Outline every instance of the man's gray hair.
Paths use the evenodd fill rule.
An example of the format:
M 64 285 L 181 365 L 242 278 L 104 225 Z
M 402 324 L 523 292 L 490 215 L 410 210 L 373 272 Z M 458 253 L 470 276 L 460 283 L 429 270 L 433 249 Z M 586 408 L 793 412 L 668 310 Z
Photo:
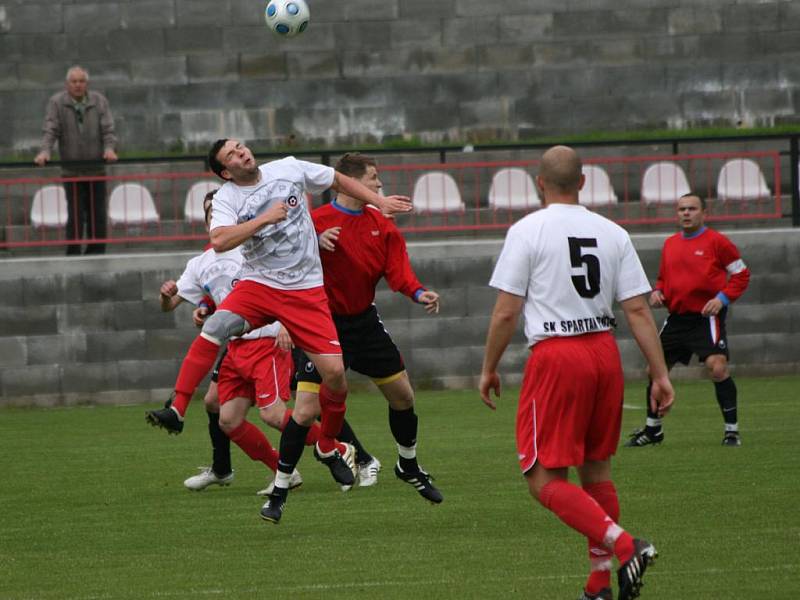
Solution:
M 80 71 L 84 73 L 86 77 L 87 83 L 89 80 L 89 73 L 87 69 L 78 65 L 72 65 L 67 71 L 65 78 L 65 80 L 69 79 L 70 74 L 74 71 Z

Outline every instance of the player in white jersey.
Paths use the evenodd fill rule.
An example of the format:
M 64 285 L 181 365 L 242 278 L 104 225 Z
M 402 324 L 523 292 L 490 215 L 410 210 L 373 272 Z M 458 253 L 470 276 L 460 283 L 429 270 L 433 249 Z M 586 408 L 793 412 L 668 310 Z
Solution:
M 226 182 L 215 196 L 210 240 L 215 251 L 223 252 L 241 245 L 244 263 L 240 281 L 213 316 L 207 320 L 184 360 L 175 387 L 175 399 L 170 409 L 181 419 L 194 390 L 213 364 L 220 346 L 233 336 L 278 320 L 286 327 L 294 343 L 306 352 L 322 376 L 318 407 L 309 403 L 298 403 L 281 436 L 280 461 L 274 490 L 261 512 L 264 519 L 276 523 L 280 520 L 292 472 L 302 454 L 309 425 L 321 414 L 321 432 L 317 446 L 318 455 L 332 468 L 347 461 L 337 449 L 335 440 L 344 419 L 347 388 L 341 351 L 324 292 L 317 238 L 307 207 L 306 193 L 316 194 L 330 188 L 373 204 L 386 213 L 412 210 L 408 198 L 400 196 L 381 197 L 358 182 L 327 167 L 289 157 L 259 166 L 248 148 L 236 140 L 223 139 L 216 141 L 209 152 L 209 164 L 212 170 Z M 338 468 L 341 485 L 352 485 L 355 480 L 351 469 Z M 347 454 L 353 454 L 352 446 L 347 446 Z
M 489 285 L 499 290 L 489 329 L 479 387 L 482 400 L 492 409 L 497 408 L 489 392 L 499 397 L 500 383 L 496 368 L 515 330 L 519 314 L 524 311 L 525 332 L 531 352 L 526 365 L 517 414 L 517 445 L 519 462 L 533 496 L 568 525 L 588 538 L 591 568 L 584 590 L 584 599 L 611 599 L 610 568 L 614 555 L 619 561 L 619 599 L 637 598 L 644 571 L 656 556 L 654 546 L 643 540 L 633 538 L 618 525 L 619 505 L 609 465 L 619 440 L 623 392 L 622 369 L 618 349 L 610 331 L 615 325 L 611 303 L 619 301 L 636 339 L 654 376 L 651 402 L 664 415 L 674 399 L 655 325 L 644 295 L 651 289 L 627 233 L 614 223 L 578 205 L 578 193 L 584 182 L 579 156 L 570 148 L 556 145 L 543 155 L 537 180 L 546 207 L 524 218 L 511 227 Z M 576 466 L 582 487 L 568 483 L 568 467 Z
M 285 329 L 277 321 L 232 340 L 219 361 L 204 401 L 209 417 L 209 429 L 213 450 L 213 466 L 201 468 L 201 473 L 183 482 L 188 489 L 199 491 L 213 484 L 228 485 L 233 479 L 229 447 L 231 438 L 251 459 L 265 463 L 274 473 L 277 465 L 278 455 L 260 430 L 245 420 L 250 405 L 257 405 L 262 421 L 277 430 L 282 430 L 292 411 L 284 405 L 290 398 L 289 386 L 294 369 L 291 355 L 292 341 Z M 201 326 L 216 306 L 222 303 L 239 279 L 243 258 L 239 248 L 219 253 L 211 248 L 191 259 L 177 282 L 165 281 L 161 288 L 162 311 L 174 310 L 184 299 L 198 307 L 192 315 L 196 325 Z M 211 202 L 215 192 L 210 192 L 203 201 L 207 229 L 211 220 Z M 320 428 L 314 422 L 306 439 L 316 443 Z M 297 487 L 303 481 L 296 469 L 292 474 L 291 487 Z M 154 425 L 160 425 L 156 411 L 149 411 L 146 419 Z M 346 451 L 343 445 L 339 445 L 340 451 Z

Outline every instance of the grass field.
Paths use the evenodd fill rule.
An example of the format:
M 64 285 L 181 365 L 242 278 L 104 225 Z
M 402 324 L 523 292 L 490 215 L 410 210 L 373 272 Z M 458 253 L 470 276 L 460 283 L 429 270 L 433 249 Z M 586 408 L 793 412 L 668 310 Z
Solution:
M 390 472 L 395 451 L 386 420 L 385 401 L 373 394 L 352 394 L 348 416 L 364 442 L 385 464 L 378 486 L 342 494 L 308 452 L 300 465 L 306 484 L 291 496 L 280 526 L 263 523 L 257 514 L 262 502 L 253 493 L 265 484 L 265 472 L 234 448 L 235 482 L 231 487 L 190 494 L 181 482 L 209 457 L 204 413 L 196 400 L 182 436 L 172 437 L 144 425 L 144 406 L 54 409 L 0 409 L 0 598 L 391 598 L 493 598 L 572 599 L 578 596 L 587 568 L 585 542 L 530 499 L 516 466 L 513 432 L 515 394 L 507 391 L 496 414 L 484 408 L 475 392 L 422 392 L 417 399 L 421 423 L 419 455 L 446 496 L 442 506 L 430 506 Z M 615 462 L 615 477 L 622 503 L 622 526 L 655 542 L 662 557 L 647 577 L 642 599 L 794 599 L 800 595 L 800 461 L 797 444 L 800 377 L 738 380 L 743 447 L 721 447 L 722 425 L 710 382 L 678 383 L 678 402 L 666 425 L 666 441 L 661 447 L 620 450 Z M 627 389 L 624 432 L 643 423 L 642 383 Z

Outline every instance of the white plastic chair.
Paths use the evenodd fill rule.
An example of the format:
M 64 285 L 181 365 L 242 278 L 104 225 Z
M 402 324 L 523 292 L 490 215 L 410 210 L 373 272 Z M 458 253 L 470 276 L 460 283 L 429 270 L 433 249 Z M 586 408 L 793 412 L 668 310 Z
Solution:
M 758 164 L 750 159 L 731 159 L 724 164 L 719 173 L 717 184 L 717 195 L 720 200 L 750 200 L 769 197 L 771 193 L 764 176 Z
M 188 222 L 205 221 L 205 213 L 203 207 L 204 200 L 207 193 L 214 190 L 219 189 L 220 185 L 218 182 L 211 180 L 205 180 L 194 183 L 187 192 L 184 209 L 184 219 Z
M 68 218 L 68 211 L 66 193 L 62 185 L 46 185 L 41 188 L 34 194 L 31 205 L 30 221 L 34 227 L 62 227 L 66 225 Z
M 542 206 L 533 179 L 524 169 L 513 167 L 498 170 L 493 176 L 488 195 L 488 203 L 491 208 L 514 209 L 535 208 Z
M 641 189 L 641 198 L 646 204 L 659 203 L 675 203 L 680 197 L 691 192 L 686 175 L 680 165 L 670 162 L 660 162 L 649 166 L 644 172 Z
M 465 207 L 455 180 L 450 174 L 438 171 L 431 171 L 420 176 L 415 183 L 412 196 L 413 209 L 417 212 L 437 212 L 441 213 L 463 211 Z
M 587 164 L 582 167 L 582 172 L 585 177 L 585 182 L 583 187 L 579 193 L 579 203 L 583 205 L 592 206 L 614 204 L 618 204 L 618 199 L 616 195 L 607 172 L 602 167 L 595 165 Z
M 113 225 L 140 225 L 159 222 L 159 217 L 153 199 L 147 188 L 137 183 L 124 183 L 114 188 L 109 199 L 108 216 L 109 222 Z

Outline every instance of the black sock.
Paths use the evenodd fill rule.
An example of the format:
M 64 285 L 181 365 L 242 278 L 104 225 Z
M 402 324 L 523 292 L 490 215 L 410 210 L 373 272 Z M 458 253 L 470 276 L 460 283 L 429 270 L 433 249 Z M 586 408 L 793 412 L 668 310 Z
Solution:
M 389 422 L 391 431 L 398 445 L 406 447 L 414 447 L 417 441 L 418 419 L 413 407 L 399 411 L 389 407 Z M 399 461 L 400 466 L 403 471 L 408 472 L 418 471 L 419 468 L 416 457 L 411 458 L 407 458 L 400 456 Z
M 219 413 L 207 412 L 208 418 L 208 429 L 212 447 L 212 472 L 219 477 L 224 477 L 232 472 L 230 448 L 230 440 L 226 434 L 222 431 L 219 425 Z
M 658 433 L 661 429 L 661 419 L 656 412 L 653 411 L 651 407 L 650 398 L 652 390 L 652 380 L 649 380 L 646 390 L 646 397 L 645 395 L 647 417 L 646 430 L 652 433 Z
M 722 413 L 723 418 L 726 425 L 737 425 L 738 421 L 737 412 L 737 388 L 731 376 L 723 381 L 714 383 L 717 401 Z
M 279 447 L 279 453 L 278 470 L 287 474 L 291 474 L 294 470 L 302 455 L 305 445 L 305 440 L 310 427 L 299 425 L 292 416 L 288 421 L 281 435 Z
M 339 441 L 353 445 L 355 447 L 357 456 L 355 461 L 358 463 L 366 463 L 372 460 L 372 456 L 364 447 L 356 436 L 352 428 L 346 419 L 343 422 L 341 430 L 337 438 Z

